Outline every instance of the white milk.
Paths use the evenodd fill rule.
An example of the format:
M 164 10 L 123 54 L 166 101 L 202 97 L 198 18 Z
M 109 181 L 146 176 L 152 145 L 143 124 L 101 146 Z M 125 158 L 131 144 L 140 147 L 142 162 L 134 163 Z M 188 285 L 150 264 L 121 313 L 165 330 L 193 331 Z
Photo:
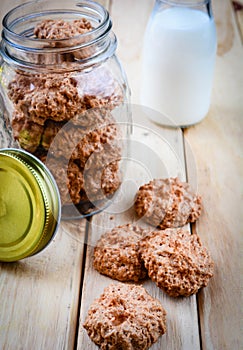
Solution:
M 209 109 L 216 49 L 216 34 L 214 20 L 210 18 L 207 14 L 198 10 L 187 8 L 179 7 L 177 8 L 169 8 L 154 14 L 149 23 L 146 31 L 144 44 L 141 99 L 141 103 L 154 109 L 168 116 L 176 125 L 185 126 L 194 124 L 200 121 L 207 113 Z M 158 123 L 162 120 L 156 120 Z

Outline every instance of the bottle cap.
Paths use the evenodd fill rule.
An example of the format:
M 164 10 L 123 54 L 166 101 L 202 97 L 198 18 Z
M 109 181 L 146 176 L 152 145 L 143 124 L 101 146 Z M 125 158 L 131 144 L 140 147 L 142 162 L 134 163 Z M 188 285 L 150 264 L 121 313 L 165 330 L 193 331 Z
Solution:
M 39 159 L 23 150 L 10 148 L 8 149 L 0 149 L 0 261 L 16 261 L 35 254 L 44 249 L 53 238 L 59 224 L 61 215 L 61 208 L 59 192 L 55 181 L 49 170 Z

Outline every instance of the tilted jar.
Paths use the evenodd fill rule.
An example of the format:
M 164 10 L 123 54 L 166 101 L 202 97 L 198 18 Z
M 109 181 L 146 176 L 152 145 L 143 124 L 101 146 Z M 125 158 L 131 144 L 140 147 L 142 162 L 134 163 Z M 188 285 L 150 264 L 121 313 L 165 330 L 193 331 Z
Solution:
M 58 185 L 63 206 L 62 214 L 63 218 L 77 217 L 89 215 L 102 209 L 116 192 L 121 182 L 121 160 L 127 145 L 123 145 L 130 127 L 123 127 L 130 123 L 129 98 L 129 89 L 124 71 L 116 55 L 117 41 L 112 29 L 112 22 L 107 10 L 96 2 L 85 0 L 80 1 L 74 0 L 39 0 L 26 3 L 13 9 L 4 16 L 1 47 L 1 97 L 2 103 L 0 128 L 5 130 L 5 135 L 0 133 L 0 147 L 17 146 L 33 154 L 44 162 L 54 175 Z

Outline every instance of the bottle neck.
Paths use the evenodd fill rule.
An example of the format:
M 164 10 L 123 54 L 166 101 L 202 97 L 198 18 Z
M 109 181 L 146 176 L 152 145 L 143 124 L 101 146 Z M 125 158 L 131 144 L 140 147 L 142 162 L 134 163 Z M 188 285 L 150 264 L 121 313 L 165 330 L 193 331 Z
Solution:
M 116 49 L 117 44 L 115 35 L 111 30 L 112 24 L 109 14 L 101 5 L 92 1 L 64 0 L 39 0 L 26 3 L 15 8 L 6 15 L 3 20 L 3 26 L 1 48 L 1 53 L 4 60 L 13 66 L 24 69 L 53 70 L 58 71 L 79 70 L 99 63 L 112 56 Z M 41 22 L 50 19 L 69 23 L 83 19 L 89 21 L 92 29 L 84 33 L 65 38 L 58 39 L 38 38 L 35 36 L 34 29 Z
M 204 12 L 207 13 L 210 18 L 213 18 L 212 5 L 211 0 L 156 0 L 155 8 L 156 10 L 162 7 L 178 7 L 196 9 Z

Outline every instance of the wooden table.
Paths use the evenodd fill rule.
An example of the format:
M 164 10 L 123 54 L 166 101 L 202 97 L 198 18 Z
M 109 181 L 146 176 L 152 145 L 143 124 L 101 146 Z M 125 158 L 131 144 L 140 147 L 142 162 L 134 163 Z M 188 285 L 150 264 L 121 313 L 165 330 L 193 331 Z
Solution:
M 240 292 L 242 270 L 240 248 L 242 229 L 242 179 L 243 165 L 242 161 L 243 101 L 243 52 L 240 29 L 242 25 L 242 9 L 234 12 L 232 4 L 229 0 L 214 0 L 213 4 L 218 36 L 218 48 L 211 108 L 209 114 L 199 125 L 183 130 L 170 130 L 155 126 L 145 118 L 139 119 L 138 110 L 134 107 L 135 121 L 139 124 L 134 139 L 154 151 L 159 160 L 151 172 L 163 175 L 167 174 L 172 175 L 179 173 L 181 177 L 187 179 L 203 197 L 204 208 L 203 214 L 194 228 L 211 251 L 215 264 L 215 274 L 208 286 L 192 297 L 175 299 L 168 297 L 150 281 L 144 283 L 145 288 L 161 301 L 167 311 L 167 332 L 151 349 L 182 350 L 224 350 L 237 350 L 242 348 L 241 323 L 242 318 Z M 0 350 L 55 350 L 66 349 L 93 350 L 98 348 L 90 341 L 82 326 L 86 314 L 90 304 L 111 281 L 108 277 L 99 275 L 92 267 L 92 258 L 93 246 L 101 233 L 106 229 L 121 223 L 134 221 L 135 217 L 132 209 L 125 208 L 112 214 L 112 209 L 95 216 L 89 222 L 84 219 L 70 222 L 62 222 L 58 233 L 53 243 L 43 252 L 35 256 L 16 263 L 0 263 Z M 116 0 L 105 2 L 105 6 L 110 10 L 118 40 L 118 54 L 127 73 L 132 93 L 132 102 L 136 105 L 139 101 L 142 38 L 146 22 L 153 5 L 153 0 Z M 21 2 L 1 0 L 1 15 L 14 4 Z M 137 180 L 132 185 L 137 185 L 147 177 L 147 172 L 139 179 L 139 168 Z M 162 153 L 169 143 L 168 153 Z M 169 153 L 174 162 L 167 159 Z M 147 161 L 145 156 L 144 161 L 145 166 Z

